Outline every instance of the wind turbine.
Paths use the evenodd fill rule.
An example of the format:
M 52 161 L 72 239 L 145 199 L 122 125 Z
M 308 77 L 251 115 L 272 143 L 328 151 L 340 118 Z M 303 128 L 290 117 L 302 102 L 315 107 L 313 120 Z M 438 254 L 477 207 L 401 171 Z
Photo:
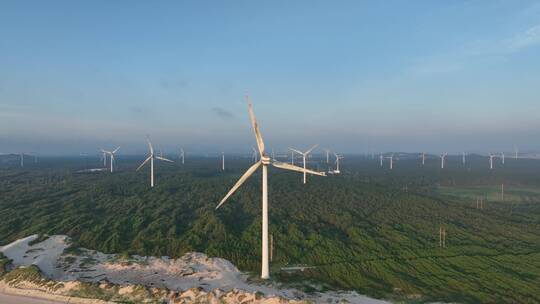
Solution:
M 260 161 L 251 166 L 240 178 L 216 207 L 217 210 L 258 168 L 262 166 L 262 254 L 261 277 L 263 279 L 269 279 L 269 249 L 268 226 L 268 166 L 271 165 L 275 167 L 288 170 L 313 174 L 322 176 L 326 175 L 322 172 L 318 172 L 306 169 L 285 163 L 272 160 L 265 152 L 265 147 L 263 139 L 260 133 L 258 124 L 250 102 L 247 96 L 248 110 L 251 122 L 255 135 L 258 149 L 260 157 Z
M 307 156 L 319 145 L 317 144 L 315 145 L 313 145 L 310 149 L 305 152 L 302 152 L 298 150 L 290 148 L 289 149 L 297 153 L 302 155 L 303 163 L 303 168 L 306 170 L 306 160 Z M 304 171 L 303 178 L 303 183 L 306 184 L 306 172 L 307 171 Z
M 490 153 L 489 157 L 490 169 L 493 169 L 493 158 L 496 156 Z
M 102 157 L 101 158 L 103 161 L 103 167 L 107 167 L 107 153 L 101 149 L 102 153 Z
M 186 163 L 185 162 L 185 152 L 183 148 L 181 148 L 180 151 L 180 156 L 182 164 Z
M 505 156 L 504 152 L 501 152 L 502 163 L 504 166 L 505 162 Z
M 22 151 L 20 154 L 20 165 L 22 169 L 24 166 L 24 154 Z
M 381 153 L 379 158 L 380 160 L 380 166 L 382 169 L 383 165 L 383 154 Z
M 391 156 L 385 158 L 389 158 L 390 160 L 390 167 L 389 167 L 391 171 L 393 168 L 393 156 L 395 155 L 391 154 Z
M 440 155 L 441 161 L 441 169 L 444 169 L 445 159 L 447 155 L 447 153 L 444 153 Z
M 336 153 L 334 153 L 334 154 L 336 158 L 336 170 L 333 172 L 339 174 L 340 172 L 340 168 L 339 163 L 340 159 L 343 159 L 344 157 Z
M 221 152 L 221 167 L 222 171 L 225 171 L 225 159 L 224 152 Z
M 324 149 L 324 150 L 326 153 L 326 162 L 328 165 L 329 161 L 329 156 L 330 150 L 328 149 Z
M 258 160 L 258 154 L 257 150 L 253 147 L 252 148 L 253 152 L 252 154 L 253 162 L 257 162 Z
M 101 152 L 105 154 L 103 155 L 110 155 L 110 172 L 112 173 L 113 171 L 114 155 L 120 148 L 120 146 L 115 149 L 116 150 L 110 151 L 106 151 L 108 150 L 101 149 Z
M 464 166 L 466 163 L 466 156 L 465 152 L 462 152 L 462 162 Z
M 291 150 L 291 165 L 294 165 L 295 154 L 294 150 Z
M 422 152 L 422 157 L 421 155 L 422 161 L 422 166 L 426 165 L 425 164 L 425 152 Z
M 151 177 L 150 181 L 151 187 L 154 187 L 154 159 L 156 159 L 169 162 L 175 162 L 173 161 L 165 158 L 161 156 L 155 156 L 154 154 L 154 150 L 149 138 L 147 136 L 147 141 L 149 149 L 149 155 L 147 159 L 135 170 L 138 171 L 149 161 L 150 161 L 150 165 Z

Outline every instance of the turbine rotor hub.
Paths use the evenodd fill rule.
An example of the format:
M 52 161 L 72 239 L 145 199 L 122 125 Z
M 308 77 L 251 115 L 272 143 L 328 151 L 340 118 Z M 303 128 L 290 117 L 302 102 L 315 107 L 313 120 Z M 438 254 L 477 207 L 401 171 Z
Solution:
M 271 158 L 269 156 L 265 155 L 264 154 L 261 158 L 261 163 L 262 161 L 263 165 L 269 165 L 271 162 Z

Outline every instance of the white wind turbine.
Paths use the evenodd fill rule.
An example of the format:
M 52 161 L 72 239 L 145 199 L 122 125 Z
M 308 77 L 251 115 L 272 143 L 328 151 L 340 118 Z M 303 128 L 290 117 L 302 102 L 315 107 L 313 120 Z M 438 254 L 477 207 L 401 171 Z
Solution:
M 262 166 L 262 254 L 261 277 L 263 279 L 269 279 L 269 251 L 268 222 L 268 166 L 271 165 L 278 168 L 300 172 L 305 172 L 316 175 L 325 176 L 324 173 L 301 168 L 290 164 L 276 161 L 271 159 L 265 152 L 265 147 L 263 139 L 260 133 L 258 124 L 255 117 L 250 101 L 247 98 L 248 105 L 248 109 L 251 122 L 255 135 L 260 157 L 260 161 L 251 166 L 240 178 L 216 207 L 218 209 L 258 168 Z
M 495 155 L 490 153 L 489 157 L 490 169 L 493 169 L 493 159 L 495 156 Z
M 444 169 L 445 161 L 447 155 L 449 154 L 446 153 L 444 153 L 440 155 L 441 161 L 441 169 Z
M 466 163 L 466 155 L 464 151 L 462 154 L 462 162 L 464 166 Z
M 224 152 L 221 152 L 221 167 L 222 171 L 225 171 L 225 159 Z
M 115 160 L 114 156 L 116 152 L 120 149 L 120 146 L 115 149 L 116 150 L 110 151 L 106 151 L 108 150 L 101 149 L 101 152 L 105 155 L 105 159 L 107 154 L 110 156 L 110 171 L 112 174 L 113 170 L 113 164 Z M 106 162 L 105 165 L 106 167 Z
M 382 169 L 383 165 L 383 158 L 384 158 L 382 153 L 381 153 L 379 158 L 380 160 L 380 166 Z
M 257 150 L 253 147 L 252 148 L 253 152 L 252 155 L 253 161 L 254 163 L 258 161 L 258 154 Z
M 161 156 L 155 156 L 154 154 L 154 150 L 149 138 L 147 136 L 147 141 L 149 149 L 149 155 L 147 159 L 136 169 L 136 171 L 140 170 L 148 161 L 150 161 L 150 165 L 151 177 L 150 181 L 151 187 L 154 187 L 154 159 L 158 159 L 164 161 L 171 162 L 175 162 L 173 161 L 165 158 Z
M 186 163 L 185 162 L 185 152 L 183 148 L 181 148 L 180 151 L 180 156 L 182 164 Z
M 107 165 L 107 153 L 103 151 L 102 151 L 103 167 L 106 167 Z
M 301 152 L 301 151 L 295 149 L 289 148 L 290 150 L 301 155 L 302 155 L 303 165 L 304 170 L 305 170 L 306 170 L 306 159 L 309 154 L 318 146 L 318 144 L 314 144 L 310 149 L 305 152 Z M 306 173 L 306 172 L 304 171 L 303 178 L 303 182 L 305 185 L 307 180 Z
M 324 149 L 324 150 L 326 153 L 326 162 L 328 165 L 329 161 L 329 156 L 330 150 L 328 149 Z
M 422 157 L 421 155 L 422 161 L 422 166 L 426 165 L 425 164 L 425 152 L 422 152 Z
M 515 144 L 514 146 L 514 158 L 517 159 L 518 157 L 518 152 L 519 154 L 518 148 Z
M 392 170 L 393 168 L 393 159 L 394 155 L 392 153 L 391 156 L 385 158 L 388 158 L 390 160 L 389 169 Z
M 501 152 L 501 157 L 503 166 L 505 163 L 505 156 L 504 152 Z
M 334 154 L 336 158 L 336 170 L 333 172 L 339 174 L 340 172 L 340 168 L 339 163 L 340 165 L 340 159 L 341 159 L 345 158 L 343 156 L 336 153 L 334 153 Z

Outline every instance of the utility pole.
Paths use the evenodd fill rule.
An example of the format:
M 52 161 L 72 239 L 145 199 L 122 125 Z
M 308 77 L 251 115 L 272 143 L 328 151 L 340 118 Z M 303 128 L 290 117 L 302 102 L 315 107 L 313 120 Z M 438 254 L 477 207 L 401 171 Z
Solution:
M 442 225 L 440 225 L 439 234 L 439 246 L 440 248 L 444 248 L 446 247 L 445 236 L 446 236 L 445 227 Z
M 270 262 L 274 261 L 273 260 L 273 234 L 271 234 L 270 237 Z

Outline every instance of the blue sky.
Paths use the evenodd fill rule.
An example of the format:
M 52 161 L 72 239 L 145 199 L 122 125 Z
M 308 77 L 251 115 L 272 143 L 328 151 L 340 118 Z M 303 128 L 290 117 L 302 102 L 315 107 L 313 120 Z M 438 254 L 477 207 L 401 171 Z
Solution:
M 248 151 L 254 142 L 243 97 L 247 91 L 251 96 L 267 144 L 280 150 L 292 145 L 303 150 L 315 142 L 342 152 L 391 151 L 510 151 L 515 143 L 522 149 L 540 149 L 540 1 L 121 1 L 22 1 L 0 2 L 0 152 L 33 151 L 45 154 L 91 152 L 100 147 L 122 146 L 123 153 L 144 152 L 144 136 L 149 133 L 155 143 L 169 150 L 181 146 L 192 151 Z

